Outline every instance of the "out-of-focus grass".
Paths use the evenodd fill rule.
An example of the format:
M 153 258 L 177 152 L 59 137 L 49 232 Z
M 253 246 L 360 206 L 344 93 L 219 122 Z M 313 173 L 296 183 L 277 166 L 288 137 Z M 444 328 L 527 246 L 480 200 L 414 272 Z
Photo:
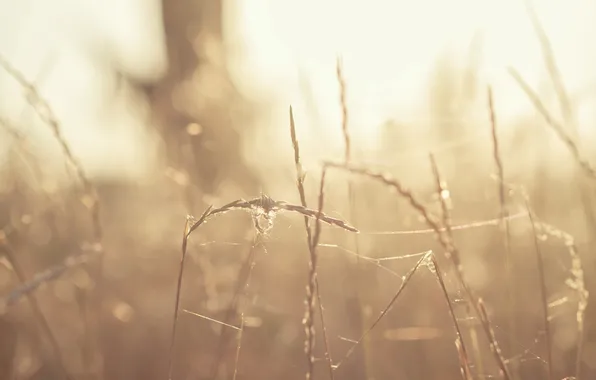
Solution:
M 54 135 L 78 176 L 72 188 L 47 188 L 39 178 L 35 154 L 11 125 L 2 125 L 0 133 L 14 141 L 0 186 L 0 240 L 3 254 L 0 269 L 0 378 L 149 379 L 214 378 L 257 379 L 284 378 L 397 379 L 561 379 L 567 376 L 589 379 L 596 375 L 593 359 L 596 349 L 589 292 L 594 286 L 593 227 L 589 224 L 594 186 L 590 150 L 565 129 L 572 119 L 557 120 L 528 85 L 521 86 L 548 124 L 520 119 L 519 137 L 503 131 L 498 112 L 500 98 L 476 94 L 485 117 L 475 125 L 466 122 L 466 110 L 449 108 L 455 85 L 449 81 L 449 69 L 432 83 L 433 103 L 428 119 L 435 123 L 420 137 L 419 131 L 389 122 L 381 132 L 382 141 L 374 152 L 360 150 L 357 134 L 351 134 L 349 120 L 350 77 L 341 72 L 337 110 L 342 116 L 344 154 L 324 163 L 304 164 L 308 150 L 296 126 L 306 122 L 293 113 L 284 126 L 288 162 L 265 150 L 254 153 L 273 171 L 254 175 L 239 153 L 253 131 L 237 132 L 245 120 L 228 120 L 226 106 L 241 115 L 250 114 L 234 94 L 213 108 L 205 107 L 162 131 L 164 150 L 162 172 L 144 183 L 88 180 L 61 134 L 59 119 L 29 81 L 11 69 Z M 153 93 L 156 118 L 168 121 L 181 110 L 168 109 L 170 90 L 180 78 L 171 77 Z M 559 144 L 572 151 L 560 168 L 544 147 L 549 126 L 556 129 Z M 276 206 L 256 191 L 260 185 L 272 199 L 288 201 Z M 460 135 L 475 132 L 474 144 L 461 143 Z M 562 108 L 568 98 L 559 84 L 557 92 Z M 548 67 L 555 67 L 551 53 L 544 56 Z M 186 214 L 202 215 L 198 222 Z M 238 208 L 251 212 L 227 213 Z

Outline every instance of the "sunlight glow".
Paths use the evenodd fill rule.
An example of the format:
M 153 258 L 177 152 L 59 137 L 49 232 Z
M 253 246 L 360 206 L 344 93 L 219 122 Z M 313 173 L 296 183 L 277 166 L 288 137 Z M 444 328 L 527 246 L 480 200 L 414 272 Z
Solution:
M 119 74 L 143 83 L 155 82 L 166 73 L 168 66 L 162 18 L 161 2 L 156 0 L 107 0 L 99 2 L 64 0 L 28 2 L 0 1 L 0 55 L 32 82 L 57 115 L 66 140 L 91 177 L 133 178 L 146 176 L 152 167 L 156 139 L 148 134 L 147 120 L 149 112 L 147 101 L 126 83 L 118 82 Z M 41 160 L 50 177 L 65 177 L 62 153 L 49 128 L 34 116 L 23 95 L 23 88 L 0 68 L 0 116 L 14 123 L 29 139 L 37 158 Z M 4 161 L 6 149 L 0 141 L 0 165 Z
M 447 57 L 456 69 L 463 70 L 477 64 L 479 94 L 484 94 L 487 84 L 492 84 L 500 120 L 509 122 L 522 115 L 533 111 L 529 102 L 507 73 L 507 66 L 515 67 L 533 88 L 538 89 L 550 84 L 546 79 L 542 51 L 522 0 L 458 0 L 447 2 L 439 0 L 373 0 L 368 2 L 329 0 L 318 1 L 262 0 L 237 0 L 228 5 L 226 39 L 232 52 L 230 63 L 237 84 L 249 97 L 275 103 L 259 123 L 270 126 L 277 138 L 286 140 L 287 108 L 290 103 L 294 106 L 299 134 L 303 136 L 304 145 L 325 147 L 325 152 L 317 155 L 338 157 L 342 148 L 338 86 L 335 74 L 336 56 L 342 57 L 347 85 L 350 127 L 359 147 L 365 149 L 374 148 L 378 142 L 379 125 L 394 117 L 415 123 L 427 114 L 430 75 L 441 57 Z M 596 63 L 596 28 L 590 15 L 596 15 L 596 3 L 588 0 L 561 1 L 557 0 L 535 1 L 535 9 L 549 37 L 569 92 L 573 94 L 596 80 L 596 71 L 591 69 Z M 481 97 L 476 114 L 485 121 L 485 100 Z M 473 58 L 474 46 L 481 48 L 479 57 Z

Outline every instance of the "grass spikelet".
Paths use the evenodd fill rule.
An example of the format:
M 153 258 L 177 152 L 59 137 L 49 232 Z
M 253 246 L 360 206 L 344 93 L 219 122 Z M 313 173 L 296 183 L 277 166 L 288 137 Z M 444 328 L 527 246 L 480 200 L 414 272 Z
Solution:
M 86 174 L 84 168 L 72 152 L 70 147 L 63 135 L 60 123 L 52 108 L 49 104 L 41 95 L 35 86 L 19 71 L 7 61 L 4 57 L 0 56 L 0 65 L 10 76 L 14 78 L 27 93 L 26 99 L 36 113 L 45 124 L 49 126 L 61 148 L 68 162 L 75 170 L 78 180 L 82 183 L 85 195 L 88 199 L 87 205 L 90 208 L 95 244 L 101 244 L 103 233 L 100 218 L 100 205 L 95 187 Z
M 341 119 L 341 124 L 342 134 L 344 142 L 344 161 L 348 164 L 351 160 L 351 141 L 348 124 L 348 111 L 347 102 L 346 83 L 343 71 L 342 61 L 339 57 L 336 62 L 336 76 L 338 81 L 340 93 Z
M 511 376 L 505 364 L 500 347 L 497 342 L 495 334 L 490 322 L 490 321 L 484 302 L 482 298 L 478 298 L 476 302 L 478 312 L 481 323 L 486 327 L 486 332 L 489 342 L 489 346 L 491 351 L 495 357 L 501 358 L 501 360 L 497 360 L 501 376 L 505 379 L 511 379 Z
M 543 235 L 549 236 L 563 242 L 570 258 L 571 266 L 570 271 L 571 277 L 566 280 L 565 284 L 570 288 L 576 291 L 577 297 L 577 309 L 576 313 L 577 331 L 577 335 L 575 371 L 575 378 L 579 380 L 581 372 L 581 365 L 584 347 L 585 331 L 585 314 L 589 298 L 589 292 L 586 288 L 582 261 L 573 235 L 552 225 L 542 221 L 538 217 L 529 206 L 529 197 L 526 191 L 523 187 L 509 184 L 510 191 L 515 191 L 519 194 L 525 203 L 528 216 L 532 225 L 533 231 L 537 231 L 536 236 Z M 544 273 L 540 274 L 541 269 L 539 263 L 539 276 L 543 277 Z M 546 288 L 540 291 L 546 293 Z M 541 282 L 546 281 L 542 277 Z
M 584 348 L 585 331 L 585 312 L 588 305 L 589 293 L 585 286 L 584 273 L 582 262 L 579 253 L 574 237 L 570 234 L 546 223 L 536 221 L 535 216 L 532 216 L 535 225 L 542 233 L 562 241 L 567 249 L 571 262 L 571 278 L 566 280 L 566 285 L 570 288 L 576 291 L 578 298 L 578 304 L 576 313 L 577 329 L 577 334 L 575 376 L 576 379 L 580 379 L 581 371 L 581 366 Z
M 465 380 L 472 379 L 468 354 L 460 327 L 453 309 L 442 275 L 439 265 L 434 255 L 430 258 L 430 266 L 433 272 L 436 276 L 448 306 L 449 312 L 456 331 L 456 347 L 458 351 L 460 363 L 460 368 L 462 376 Z M 446 183 L 442 180 L 440 174 L 434 155 L 429 155 L 433 176 L 435 181 L 436 191 L 441 207 L 443 228 L 440 230 L 444 231 L 449 241 L 453 242 L 453 237 L 450 211 L 447 202 L 449 192 L 446 187 Z
M 290 132 L 294 153 L 294 159 L 296 171 L 296 183 L 301 202 L 301 206 L 305 209 L 307 208 L 306 196 L 304 188 L 304 182 L 306 173 L 304 173 L 300 158 L 300 152 L 299 143 L 296 135 L 295 124 L 292 107 L 290 107 Z M 332 359 L 330 355 L 329 345 L 322 301 L 320 294 L 318 278 L 315 273 L 314 279 L 315 287 L 322 327 L 322 330 L 325 348 L 325 356 L 328 366 L 330 379 L 334 380 L 333 366 Z M 308 217 L 304 215 L 304 222 L 307 239 L 307 243 L 309 250 L 309 287 L 310 285 L 310 272 L 314 262 L 316 265 L 317 257 L 316 246 L 313 245 L 313 238 Z M 306 326 L 307 332 L 305 345 L 310 347 L 310 336 L 311 328 L 314 334 L 314 321 L 311 327 Z M 310 361 L 312 355 L 306 352 L 309 371 L 311 367 Z M 319 211 L 317 215 L 319 225 L 320 223 L 320 216 L 322 212 L 322 204 L 320 204 Z M 321 192 L 323 191 L 324 179 L 322 176 L 321 183 Z M 322 203 L 322 193 L 319 195 Z
M 83 187 L 83 195 L 81 199 L 82 203 L 88 208 L 91 222 L 93 245 L 103 245 L 103 228 L 101 222 L 101 206 L 97 191 L 94 185 L 88 177 L 82 165 L 73 153 L 62 132 L 61 125 L 55 113 L 50 105 L 41 95 L 38 90 L 17 68 L 12 65 L 2 56 L 0 56 L 0 65 L 26 92 L 26 99 L 40 119 L 49 127 L 55 139 L 58 143 L 69 165 L 74 168 L 77 178 Z M 96 323 L 101 330 L 102 307 L 103 297 L 102 289 L 103 273 L 103 258 L 105 251 L 101 249 L 101 254 L 94 277 L 97 283 L 95 313 Z M 85 341 L 92 345 L 94 340 L 90 337 L 86 337 Z M 99 368 L 97 376 L 102 377 L 103 368 Z M 88 346 L 86 350 L 91 353 L 94 347 Z M 97 354 L 102 357 L 101 348 L 97 350 Z
M 215 216 L 235 210 L 241 210 L 250 212 L 253 218 L 254 225 L 259 235 L 267 233 L 272 226 L 275 213 L 281 210 L 292 211 L 296 212 L 308 217 L 315 217 L 320 221 L 354 232 L 359 231 L 342 220 L 327 216 L 321 212 L 314 211 L 301 206 L 292 205 L 282 201 L 276 201 L 263 194 L 259 197 L 248 201 L 241 199 L 233 201 L 219 208 L 215 209 L 211 205 L 206 209 L 200 218 L 196 219 L 191 216 L 187 216 L 182 241 L 182 249 L 179 268 L 177 278 L 172 328 L 170 338 L 170 344 L 168 362 L 168 378 L 172 380 L 173 360 L 173 356 L 178 319 L 183 273 L 187 252 L 188 240 L 193 232 L 210 219 Z

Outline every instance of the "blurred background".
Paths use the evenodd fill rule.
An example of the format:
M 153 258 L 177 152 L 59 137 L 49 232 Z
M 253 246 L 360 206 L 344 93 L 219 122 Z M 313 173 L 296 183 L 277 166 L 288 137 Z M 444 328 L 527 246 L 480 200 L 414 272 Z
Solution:
M 440 208 L 429 158 L 433 153 L 443 178 L 467 281 L 485 300 L 495 333 L 515 379 L 545 379 L 549 362 L 534 234 L 520 186 L 524 188 L 537 219 L 567 233 L 539 230 L 538 242 L 544 261 L 554 378 L 596 378 L 596 328 L 593 305 L 582 311 L 585 293 L 595 289 L 595 176 L 589 177 L 511 74 L 514 68 L 573 142 L 582 158 L 596 166 L 596 3 L 586 0 L 520 2 L 512 0 L 399 1 L 181 0 L 0 1 L 0 297 L 0 379 L 166 379 L 181 242 L 187 214 L 199 217 L 210 204 L 218 207 L 238 199 L 253 199 L 264 193 L 277 200 L 299 205 L 288 112 L 292 105 L 306 178 L 307 203 L 316 209 L 322 160 L 344 161 L 343 122 L 351 135 L 351 161 L 395 176 L 438 216 Z M 389 302 L 405 276 L 426 250 L 436 252 L 467 343 L 474 349 L 470 359 L 475 380 L 500 378 L 487 342 L 432 231 L 406 202 L 376 183 L 332 171 L 327 176 L 325 212 L 350 223 L 361 231 L 358 235 L 324 224 L 317 269 L 330 351 L 337 379 L 461 379 L 453 325 L 435 274 L 421 267 L 393 308 L 348 358 L 344 356 Z M 273 228 L 264 235 L 257 235 L 249 212 L 233 211 L 214 218 L 192 234 L 184 274 L 180 307 L 213 320 L 181 312 L 173 352 L 173 379 L 301 379 L 306 375 L 303 322 L 309 257 L 302 215 L 292 212 L 278 212 Z M 35 276 L 87 251 L 92 243 L 101 243 L 104 253 L 53 277 L 31 293 L 7 304 Z M 506 193 L 507 229 L 499 225 L 501 209 L 487 88 L 491 88 L 504 180 L 515 189 Z M 321 328 L 317 324 L 315 377 L 328 378 Z M 572 235 L 580 257 L 568 254 Z M 578 335 L 578 319 L 584 318 L 584 332 Z M 65 146 L 81 170 L 71 165 Z M 98 204 L 99 222 L 91 221 Z

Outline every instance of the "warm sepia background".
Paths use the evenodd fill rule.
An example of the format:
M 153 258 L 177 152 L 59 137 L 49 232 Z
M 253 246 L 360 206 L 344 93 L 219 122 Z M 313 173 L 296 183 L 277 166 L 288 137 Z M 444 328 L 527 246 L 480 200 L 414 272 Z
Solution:
M 351 162 L 398 177 L 437 216 L 441 212 L 429 156 L 432 152 L 448 191 L 442 192 L 451 211 L 454 240 L 461 253 L 466 282 L 484 299 L 493 330 L 514 380 L 534 380 L 552 378 L 596 379 L 596 313 L 591 303 L 583 310 L 586 292 L 596 292 L 596 183 L 511 75 L 512 67 L 533 90 L 587 163 L 596 166 L 596 3 L 589 0 L 535 0 L 531 12 L 521 0 L 373 0 L 369 1 L 211 0 L 0 0 L 0 379 L 167 379 L 171 334 L 182 238 L 187 214 L 199 217 L 210 204 L 218 207 L 240 198 L 253 199 L 262 194 L 299 205 L 288 110 L 292 106 L 306 179 L 307 203 L 316 210 L 322 161 L 344 162 L 343 117 L 351 135 Z M 437 277 L 426 265 L 417 271 L 393 307 L 346 359 L 345 355 L 391 300 L 408 272 L 428 249 L 435 253 L 467 346 L 473 379 L 501 379 L 488 342 L 442 248 L 417 211 L 395 193 L 372 181 L 334 170 L 328 171 L 324 211 L 359 228 L 359 235 L 323 224 L 317 272 L 331 358 L 336 379 L 461 380 L 454 325 Z M 278 212 L 273 228 L 264 235 L 257 234 L 248 212 L 234 211 L 210 219 L 190 236 L 180 307 L 204 318 L 180 311 L 173 353 L 173 379 L 305 379 L 306 371 L 304 316 L 310 258 L 301 214 Z M 504 197 L 508 223 L 498 223 L 502 211 L 488 97 L 491 88 L 504 181 L 513 188 Z M 318 308 L 316 310 L 315 379 L 329 378 Z M 537 257 L 543 257 L 551 349 L 549 356 Z M 69 257 L 88 257 L 93 243 L 104 251 L 64 270 Z M 58 124 L 51 125 L 39 96 L 48 102 Z M 93 191 L 97 192 L 100 220 L 93 223 Z M 65 153 L 66 147 L 83 170 L 83 180 Z M 536 235 L 527 212 L 524 191 L 534 214 Z M 569 256 L 572 237 L 580 257 Z M 569 234 L 545 231 L 542 222 Z M 342 79 L 345 102 L 340 101 Z

